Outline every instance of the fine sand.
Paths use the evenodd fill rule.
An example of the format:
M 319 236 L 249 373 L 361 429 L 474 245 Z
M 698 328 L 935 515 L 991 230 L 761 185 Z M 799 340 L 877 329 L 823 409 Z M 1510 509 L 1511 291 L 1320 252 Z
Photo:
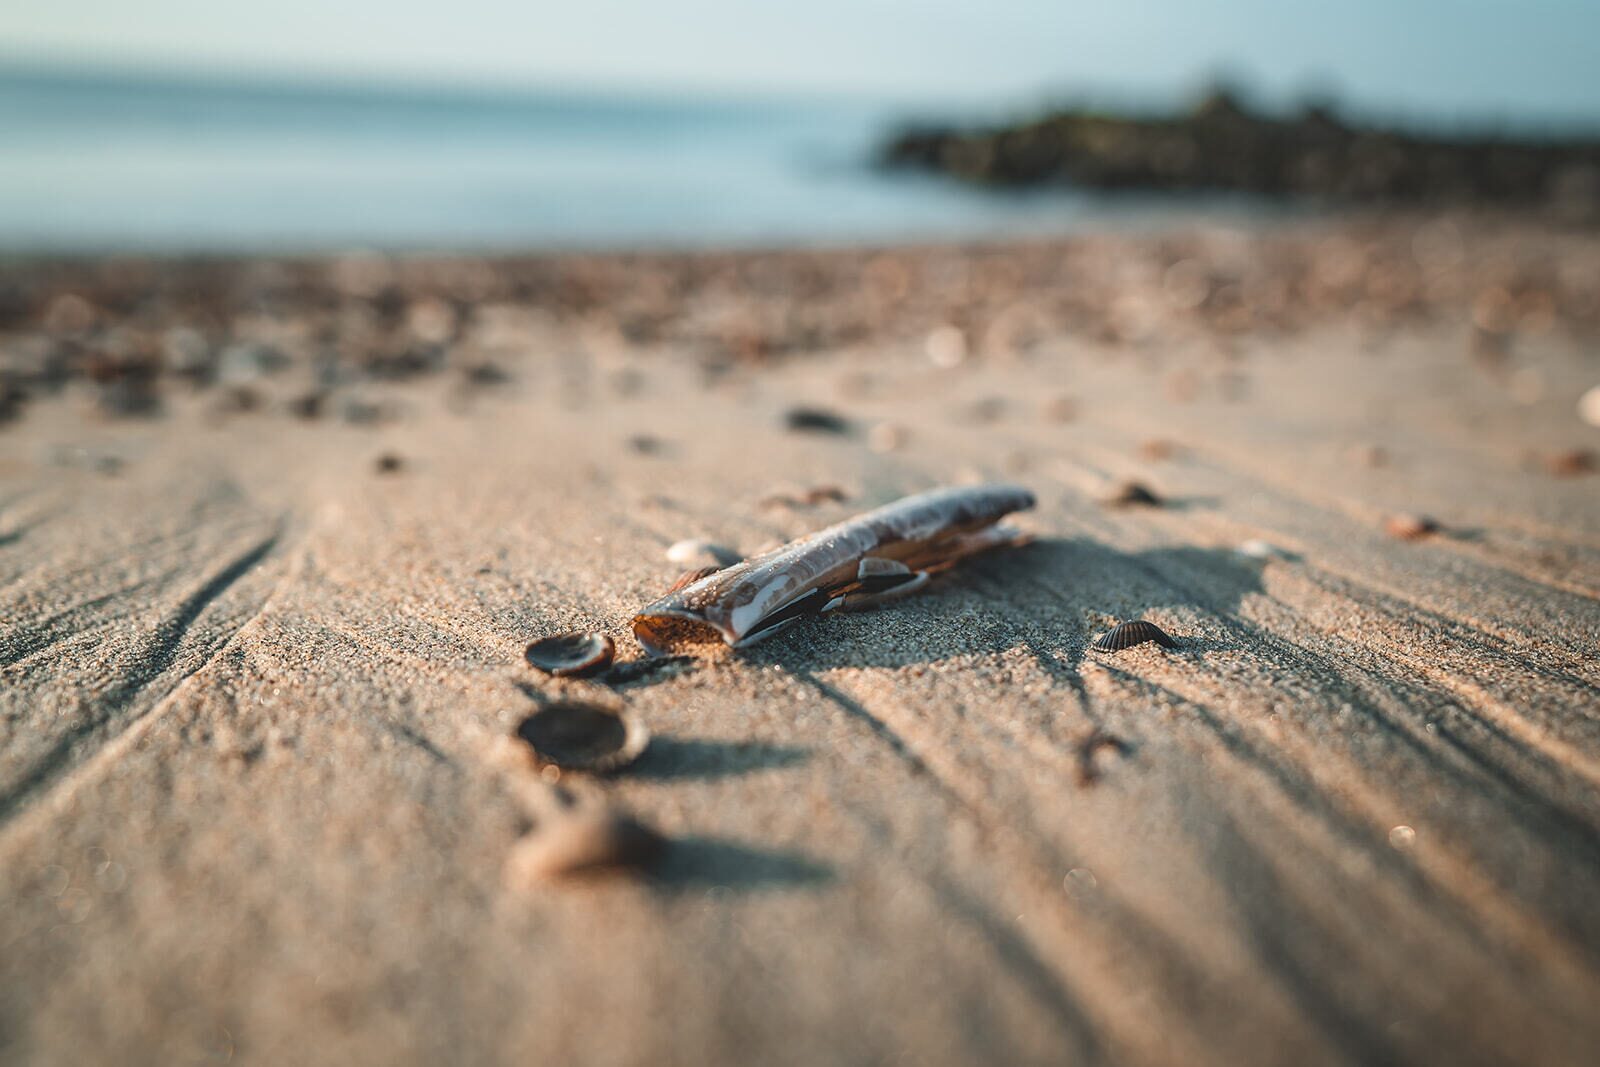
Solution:
M 20 400 L 0 436 L 0 1059 L 8 1063 L 1066 1064 L 1590 1064 L 1600 1045 L 1600 488 L 1578 399 L 1600 380 L 1600 240 L 1505 223 L 1432 220 L 879 252 L 288 263 L 29 263 L 0 266 L 1 345 Z M 746 652 L 676 665 L 623 686 L 543 678 L 521 660 L 529 639 L 572 628 L 600 628 L 635 659 L 628 618 L 675 579 L 666 546 L 699 537 L 749 552 L 934 485 L 1000 480 L 1034 489 L 1033 544 L 970 561 L 896 607 L 806 622 Z M 655 870 L 539 883 L 514 862 L 559 788 L 627 810 L 671 839 Z M 610 778 L 541 775 L 509 739 L 519 719 L 548 698 L 577 692 L 627 704 L 655 735 L 640 761 Z M 1100 654 L 1089 641 L 1126 618 L 1153 619 L 1181 644 Z M 1165 506 L 1110 508 L 1100 499 L 1122 478 L 1144 481 Z M 796 432 L 784 416 L 799 405 L 841 415 L 847 432 Z M 1385 531 L 1396 514 L 1432 517 L 1441 529 L 1411 541 Z M 845 501 L 772 500 L 832 485 Z

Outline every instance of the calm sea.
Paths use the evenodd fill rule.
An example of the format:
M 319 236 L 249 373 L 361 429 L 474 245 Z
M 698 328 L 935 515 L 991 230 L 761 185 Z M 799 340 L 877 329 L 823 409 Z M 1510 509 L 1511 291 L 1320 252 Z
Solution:
M 1036 233 L 1149 220 L 1152 206 L 1064 192 L 1017 197 L 982 193 L 933 178 L 885 175 L 870 167 L 871 147 L 899 115 L 893 108 L 865 104 L 663 99 L 556 93 L 505 95 L 293 86 L 228 85 L 113 76 L 0 70 L 0 250 L 312 250 L 347 247 L 473 249 L 824 243 Z

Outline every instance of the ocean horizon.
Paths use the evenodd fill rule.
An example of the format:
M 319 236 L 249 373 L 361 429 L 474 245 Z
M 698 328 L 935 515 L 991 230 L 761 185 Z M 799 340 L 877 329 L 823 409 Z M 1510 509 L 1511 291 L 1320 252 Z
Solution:
M 6 253 L 185 252 L 313 252 L 343 249 L 486 251 L 831 244 L 971 239 L 1128 227 L 1199 213 L 1256 216 L 1263 207 L 1228 198 L 1178 201 L 1057 189 L 1025 195 L 987 193 L 933 177 L 884 172 L 873 165 L 873 150 L 887 131 L 910 115 L 903 104 L 865 100 L 690 94 L 675 96 L 589 90 L 485 90 L 165 76 L 146 73 L 0 66 L 0 131 L 7 165 L 0 169 L 0 250 Z

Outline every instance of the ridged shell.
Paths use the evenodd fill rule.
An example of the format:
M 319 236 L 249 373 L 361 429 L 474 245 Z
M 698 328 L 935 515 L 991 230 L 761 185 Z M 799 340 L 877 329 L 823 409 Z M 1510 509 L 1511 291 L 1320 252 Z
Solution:
M 556 676 L 567 677 L 580 677 L 605 670 L 613 660 L 615 648 L 612 638 L 600 633 L 577 631 L 544 638 L 530 644 L 525 651 L 525 657 L 531 666 Z
M 1153 623 L 1146 620 L 1134 620 L 1121 623 L 1093 642 L 1092 647 L 1096 650 L 1106 652 L 1116 652 L 1148 642 L 1154 642 L 1166 648 L 1177 648 L 1177 642 L 1170 636 Z
M 632 762 L 643 752 L 649 741 L 649 732 L 635 716 L 596 704 L 580 701 L 562 701 L 547 705 L 524 718 L 516 729 L 516 735 L 530 746 L 541 761 L 565 769 L 586 770 L 604 773 L 616 770 Z

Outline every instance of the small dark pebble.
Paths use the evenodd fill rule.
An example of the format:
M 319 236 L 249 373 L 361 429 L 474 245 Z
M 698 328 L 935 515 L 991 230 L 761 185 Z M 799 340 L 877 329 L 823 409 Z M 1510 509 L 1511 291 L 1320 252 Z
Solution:
M 1393 538 L 1409 541 L 1421 540 L 1441 531 L 1441 525 L 1431 517 L 1408 514 L 1397 514 L 1387 518 L 1384 523 L 1384 531 Z
M 1126 481 L 1118 484 L 1102 501 L 1109 507 L 1160 507 L 1163 503 L 1163 499 L 1151 489 L 1143 484 L 1135 481 Z
M 385 474 L 398 472 L 403 469 L 405 463 L 402 457 L 394 453 L 385 453 L 376 458 L 374 465 L 377 472 Z
M 323 413 L 327 398 L 327 394 L 321 391 L 311 391 L 292 398 L 287 404 L 287 408 L 290 414 L 297 418 L 305 420 L 313 420 L 319 418 Z
M 653 456 L 662 454 L 666 447 L 664 442 L 659 438 L 649 435 L 642 434 L 633 436 L 628 439 L 628 447 L 637 454 Z
M 1600 466 L 1595 453 L 1586 449 L 1571 449 L 1546 455 L 1543 460 L 1547 472 L 1558 477 L 1573 477 L 1593 472 Z
M 784 417 L 786 428 L 791 431 L 843 435 L 849 434 L 852 430 L 852 422 L 837 414 L 821 409 L 801 407 L 788 409 Z
M 1097 651 L 1116 652 L 1145 643 L 1154 642 L 1165 648 L 1177 648 L 1177 642 L 1170 636 L 1153 623 L 1146 620 L 1133 620 L 1119 624 L 1093 642 L 1092 647 Z
M 497 364 L 491 361 L 485 361 L 467 365 L 461 369 L 464 382 L 472 386 L 487 387 L 504 384 L 510 381 L 510 375 Z

